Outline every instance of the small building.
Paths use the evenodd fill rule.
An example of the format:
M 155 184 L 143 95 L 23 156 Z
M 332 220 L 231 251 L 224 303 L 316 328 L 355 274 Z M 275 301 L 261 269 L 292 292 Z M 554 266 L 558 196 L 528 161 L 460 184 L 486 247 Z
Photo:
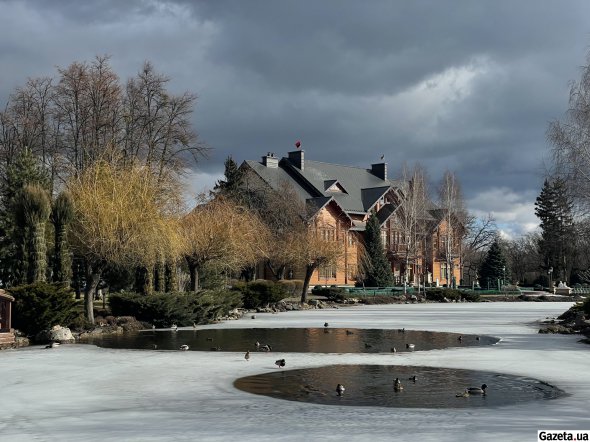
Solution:
M 0 290 L 0 348 L 3 347 L 15 345 L 15 336 L 14 331 L 12 328 L 12 303 L 14 302 L 14 298 L 6 293 L 4 290 Z

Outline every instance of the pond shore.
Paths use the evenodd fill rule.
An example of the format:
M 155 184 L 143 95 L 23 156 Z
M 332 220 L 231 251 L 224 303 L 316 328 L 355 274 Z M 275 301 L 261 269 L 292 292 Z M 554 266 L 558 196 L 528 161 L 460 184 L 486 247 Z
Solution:
M 537 323 L 557 316 L 569 308 L 571 303 L 495 303 L 400 304 L 256 314 L 256 320 L 248 317 L 198 328 L 318 327 L 327 322 L 334 328 L 399 328 L 493 335 L 503 338 L 497 345 L 484 348 L 462 348 L 398 354 L 358 354 L 254 353 L 248 362 L 242 353 L 116 350 L 73 344 L 50 350 L 37 346 L 0 352 L 0 389 L 11 402 L 0 419 L 0 441 L 59 440 L 68 441 L 89 440 L 159 441 L 178 440 L 254 440 L 258 441 L 339 439 L 345 436 L 347 440 L 453 441 L 460 440 L 508 441 L 534 440 L 539 429 L 590 429 L 587 404 L 590 399 L 590 350 L 573 335 L 540 335 Z M 565 390 L 570 396 L 554 400 L 487 410 L 388 409 L 377 407 L 343 407 L 304 404 L 249 394 L 235 389 L 232 383 L 239 377 L 278 370 L 273 362 L 281 357 L 287 359 L 284 370 L 338 364 L 398 364 L 483 370 L 537 378 Z

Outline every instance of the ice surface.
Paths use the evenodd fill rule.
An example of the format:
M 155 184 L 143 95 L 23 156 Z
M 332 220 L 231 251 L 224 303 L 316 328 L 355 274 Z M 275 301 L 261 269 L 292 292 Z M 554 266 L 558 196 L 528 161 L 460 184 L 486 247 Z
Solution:
M 581 336 L 539 335 L 533 322 L 557 315 L 569 308 L 570 303 L 475 303 L 471 304 L 425 304 L 369 306 L 256 315 L 254 321 L 250 317 L 205 327 L 322 327 L 325 321 L 335 328 L 399 328 L 495 335 L 503 338 L 496 346 L 391 354 L 351 354 L 253 353 L 250 361 L 245 361 L 242 353 L 119 350 L 98 348 L 87 345 L 64 345 L 56 349 L 45 349 L 39 346 L 0 352 L 0 389 L 2 408 L 0 414 L 0 441 L 158 441 L 162 440 L 221 441 L 243 440 L 268 441 L 330 440 L 467 441 L 513 441 L 536 440 L 538 429 L 590 429 L 590 346 L 578 342 Z M 234 388 L 233 381 L 239 377 L 278 370 L 273 361 L 283 357 L 287 360 L 287 369 L 312 367 L 330 364 L 388 364 L 421 365 L 485 370 L 533 377 L 557 386 L 571 394 L 565 398 L 491 409 L 438 410 L 324 406 L 288 401 L 245 393 Z

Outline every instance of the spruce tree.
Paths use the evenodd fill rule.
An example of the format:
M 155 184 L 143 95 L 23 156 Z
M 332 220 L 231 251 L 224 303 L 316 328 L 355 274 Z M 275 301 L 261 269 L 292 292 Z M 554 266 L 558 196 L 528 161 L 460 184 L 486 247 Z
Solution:
M 370 287 L 381 287 L 393 285 L 393 275 L 391 270 L 391 266 L 386 256 L 381 237 L 381 227 L 378 219 L 375 213 L 372 213 L 366 224 L 364 242 L 366 258 L 365 261 L 365 274 L 364 285 Z
M 506 264 L 506 260 L 498 239 L 497 237 L 490 247 L 485 258 L 480 267 L 479 279 L 481 287 L 486 288 L 491 287 L 495 288 L 499 280 L 504 280 L 505 276 L 508 275 L 508 270 Z
M 218 195 L 239 201 L 240 192 L 243 178 L 243 173 L 230 154 L 224 162 L 224 170 L 225 180 L 219 180 L 214 187 L 214 192 Z
M 573 203 L 567 189 L 565 181 L 559 177 L 551 181 L 545 180 L 543 188 L 535 203 L 535 214 L 540 219 L 541 237 L 539 244 L 539 250 L 543 260 L 545 270 L 552 268 L 556 279 L 567 281 L 571 272 L 574 241 Z

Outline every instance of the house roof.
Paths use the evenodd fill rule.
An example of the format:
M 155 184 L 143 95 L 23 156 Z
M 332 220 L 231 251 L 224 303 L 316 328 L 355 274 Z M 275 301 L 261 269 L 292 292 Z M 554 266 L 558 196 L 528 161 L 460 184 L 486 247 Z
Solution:
M 370 169 L 315 161 L 305 160 L 303 169 L 298 168 L 287 158 L 282 158 L 275 167 L 268 167 L 257 161 L 248 160 L 243 162 L 249 167 L 265 182 L 273 189 L 278 190 L 285 184 L 290 185 L 301 199 L 309 206 L 315 207 L 319 210 L 332 200 L 348 215 L 357 214 L 365 214 L 370 211 L 379 200 L 392 189 L 399 188 L 401 183 L 395 180 L 383 179 L 372 173 Z M 379 216 L 384 222 L 395 210 L 396 206 L 389 204 L 389 208 Z M 364 223 L 357 223 L 356 228 L 364 231 Z

